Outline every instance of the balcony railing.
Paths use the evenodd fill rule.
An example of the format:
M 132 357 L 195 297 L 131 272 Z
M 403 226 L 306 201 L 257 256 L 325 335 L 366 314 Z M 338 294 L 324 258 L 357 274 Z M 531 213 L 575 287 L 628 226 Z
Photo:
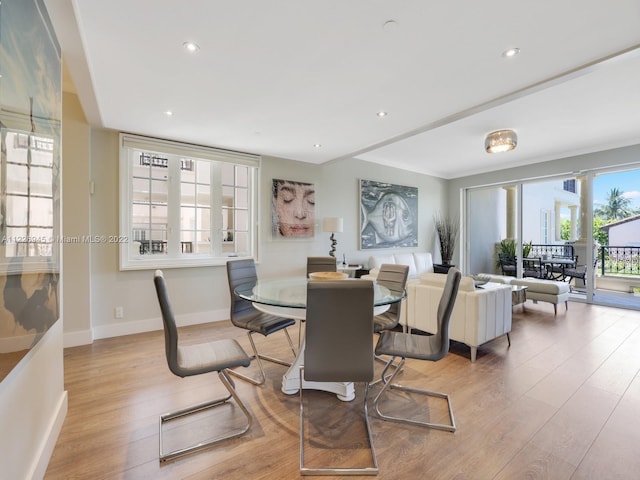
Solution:
M 532 244 L 532 249 L 528 256 L 531 257 L 551 257 L 555 256 L 566 257 L 574 257 L 574 249 L 573 245 L 569 244 Z
M 614 246 L 606 245 L 600 247 L 599 257 L 598 262 L 601 275 L 625 275 L 640 276 L 640 246 L 635 247 L 623 246 Z

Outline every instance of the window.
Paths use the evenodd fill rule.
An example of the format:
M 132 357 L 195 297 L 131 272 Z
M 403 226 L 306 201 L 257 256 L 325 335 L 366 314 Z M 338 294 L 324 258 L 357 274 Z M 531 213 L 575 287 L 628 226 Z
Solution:
M 166 267 L 221 265 L 230 257 L 256 256 L 256 200 L 257 178 L 260 160 L 257 156 L 125 134 L 121 134 L 120 175 L 121 202 L 120 223 L 120 268 L 124 270 Z
M 550 220 L 550 211 L 542 208 L 541 213 L 541 232 L 540 236 L 542 244 L 547 244 L 551 243 Z
M 576 185 L 576 181 L 575 179 L 572 179 L 568 180 L 564 180 L 563 183 L 563 190 L 569 192 L 573 193 L 577 193 Z
M 2 256 L 7 259 L 21 258 L 28 264 L 46 263 L 54 257 L 53 245 L 55 236 L 54 227 L 54 139 L 38 134 L 16 130 L 2 129 L 2 159 L 0 171 L 0 186 L 4 199 L 0 206 L 0 217 L 5 220 L 0 223 Z

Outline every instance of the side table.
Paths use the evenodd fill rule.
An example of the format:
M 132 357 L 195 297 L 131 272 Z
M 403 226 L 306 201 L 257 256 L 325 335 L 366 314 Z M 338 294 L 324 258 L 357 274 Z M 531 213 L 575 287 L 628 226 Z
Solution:
M 350 277 L 354 277 L 357 270 L 358 270 L 362 269 L 362 265 L 352 264 L 345 265 L 343 264 L 338 264 L 337 267 L 337 271 L 347 273 Z
M 526 303 L 526 294 L 527 286 L 513 285 L 511 286 L 512 292 L 512 307 L 517 305 Z

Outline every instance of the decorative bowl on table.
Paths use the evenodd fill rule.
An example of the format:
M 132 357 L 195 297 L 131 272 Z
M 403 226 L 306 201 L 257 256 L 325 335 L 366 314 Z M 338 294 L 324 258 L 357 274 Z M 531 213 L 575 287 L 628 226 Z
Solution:
M 342 272 L 313 272 L 308 274 L 311 280 L 321 280 L 325 281 L 330 280 L 343 280 L 349 277 L 347 273 Z
M 489 277 L 485 275 L 481 275 L 477 274 L 478 275 L 471 275 L 474 281 L 474 284 L 476 288 L 480 287 L 490 281 L 490 277 Z

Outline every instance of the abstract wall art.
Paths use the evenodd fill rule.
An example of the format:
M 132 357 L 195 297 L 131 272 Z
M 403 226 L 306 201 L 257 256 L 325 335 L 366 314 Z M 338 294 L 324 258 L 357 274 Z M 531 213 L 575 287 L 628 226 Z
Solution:
M 360 180 L 360 227 L 360 249 L 411 247 L 416 247 L 418 243 L 418 188 L 368 180 Z

